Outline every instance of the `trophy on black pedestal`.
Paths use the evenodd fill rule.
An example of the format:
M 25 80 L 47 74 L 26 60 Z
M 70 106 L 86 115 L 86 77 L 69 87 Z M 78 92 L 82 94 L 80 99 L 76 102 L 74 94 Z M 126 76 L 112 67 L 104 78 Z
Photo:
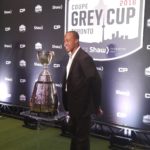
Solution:
M 53 115 L 54 115 L 57 113 L 58 103 L 58 99 L 56 90 L 55 85 L 52 80 L 52 78 L 50 73 L 48 70 L 48 66 L 51 62 L 53 55 L 54 57 L 54 52 L 52 51 L 44 51 L 42 50 L 37 52 L 37 57 L 39 61 L 42 65 L 43 66 L 43 70 L 40 74 L 38 78 L 38 82 L 37 80 L 35 84 L 30 102 L 30 110 L 31 112 L 35 112 L 40 114 L 41 113 L 47 113 Z

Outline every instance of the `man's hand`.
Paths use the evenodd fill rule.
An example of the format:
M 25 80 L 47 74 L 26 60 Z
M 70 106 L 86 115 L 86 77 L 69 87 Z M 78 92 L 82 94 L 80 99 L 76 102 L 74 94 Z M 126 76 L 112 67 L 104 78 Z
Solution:
M 103 110 L 99 107 L 96 111 L 96 115 L 99 116 L 103 115 Z

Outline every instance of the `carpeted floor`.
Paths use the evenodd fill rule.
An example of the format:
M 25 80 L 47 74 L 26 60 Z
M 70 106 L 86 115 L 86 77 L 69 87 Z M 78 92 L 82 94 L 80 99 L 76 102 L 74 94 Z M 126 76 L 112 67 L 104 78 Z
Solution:
M 37 129 L 35 130 L 24 127 L 24 122 L 21 120 L 16 119 L 3 116 L 0 116 L 0 150 L 69 150 L 70 138 L 65 137 L 60 135 L 61 134 L 61 130 L 59 128 L 49 127 L 42 129 L 43 130 Z M 91 137 L 91 150 L 109 150 L 108 145 L 109 147 L 109 141 L 93 137 Z

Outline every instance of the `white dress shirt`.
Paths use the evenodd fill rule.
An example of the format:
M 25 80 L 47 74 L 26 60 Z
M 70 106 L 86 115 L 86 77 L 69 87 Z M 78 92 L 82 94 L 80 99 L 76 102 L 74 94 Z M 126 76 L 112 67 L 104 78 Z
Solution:
M 75 56 L 80 48 L 79 46 L 76 51 L 72 54 L 71 52 L 68 53 L 69 57 L 68 63 L 66 69 L 67 73 L 66 71 L 66 80 L 68 77 L 71 66 L 72 63 Z
M 72 54 L 71 52 L 68 53 L 69 57 L 68 63 L 66 69 L 66 79 L 67 79 L 70 71 L 71 65 L 75 56 L 80 48 L 79 46 L 76 51 Z M 67 91 L 67 85 L 66 83 L 65 91 Z

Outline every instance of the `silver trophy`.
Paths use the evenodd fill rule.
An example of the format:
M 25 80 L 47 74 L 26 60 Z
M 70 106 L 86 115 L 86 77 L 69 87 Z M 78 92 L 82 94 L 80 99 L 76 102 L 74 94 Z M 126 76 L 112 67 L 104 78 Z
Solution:
M 55 84 L 53 83 L 51 75 L 48 69 L 48 65 L 50 64 L 52 59 L 54 55 L 54 52 L 52 51 L 44 51 L 42 50 L 37 52 L 37 57 L 38 61 L 42 64 L 43 68 L 43 70 L 40 74 L 38 78 L 38 82 L 37 80 L 36 83 L 35 83 L 31 99 L 30 100 L 29 107 L 30 105 L 30 111 L 34 112 L 43 113 L 49 113 L 53 115 L 57 113 L 58 101 L 57 93 L 56 91 Z

